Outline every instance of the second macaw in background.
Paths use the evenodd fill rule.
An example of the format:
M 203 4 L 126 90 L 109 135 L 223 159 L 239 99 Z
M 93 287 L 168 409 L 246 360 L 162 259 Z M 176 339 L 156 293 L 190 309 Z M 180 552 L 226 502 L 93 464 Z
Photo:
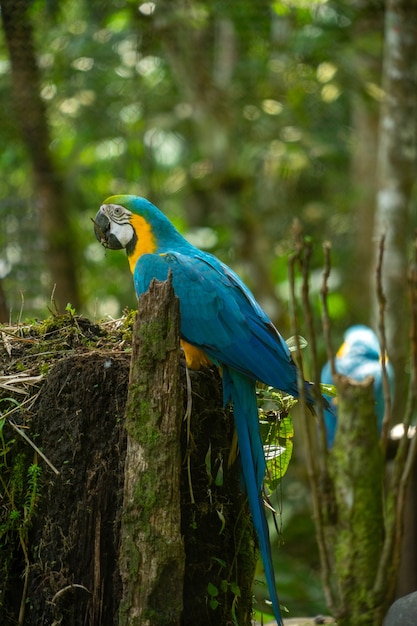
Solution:
M 358 381 L 363 381 L 367 376 L 372 376 L 374 380 L 375 411 L 379 431 L 381 428 L 385 410 L 380 345 L 375 332 L 365 325 L 354 325 L 345 332 L 343 342 L 336 354 L 335 363 L 336 372 Z M 327 410 L 324 411 L 327 443 L 329 448 L 333 446 L 337 428 L 337 398 L 326 397 L 333 409 L 333 413 Z M 330 364 L 328 361 L 322 369 L 321 382 L 325 384 L 333 384 Z M 392 394 L 394 385 L 394 376 L 391 364 L 387 360 L 386 367 Z
M 298 398 L 297 370 L 286 343 L 246 286 L 232 270 L 212 255 L 196 248 L 185 239 L 162 212 L 146 199 L 135 196 L 120 195 L 107 198 L 94 219 L 96 237 L 106 248 L 126 250 L 138 297 L 149 289 L 151 279 L 166 280 L 171 271 L 174 290 L 180 302 L 181 340 L 188 366 L 193 370 L 210 362 L 221 367 L 224 403 L 232 402 L 243 478 L 252 517 L 258 540 L 274 614 L 278 624 L 283 625 L 275 583 L 268 527 L 264 509 L 262 490 L 266 467 L 259 427 L 256 391 L 256 382 L 261 381 Z M 304 382 L 307 404 L 314 404 L 310 383 Z

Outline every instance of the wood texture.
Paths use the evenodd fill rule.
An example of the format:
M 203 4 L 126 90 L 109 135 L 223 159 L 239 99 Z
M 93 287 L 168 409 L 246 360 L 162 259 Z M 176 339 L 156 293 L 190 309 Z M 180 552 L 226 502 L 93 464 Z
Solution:
M 175 626 L 181 622 L 185 556 L 181 530 L 180 486 L 181 480 L 181 454 L 180 437 L 183 412 L 183 404 L 180 381 L 179 338 L 179 303 L 173 292 L 171 281 L 161 283 L 153 281 L 148 292 L 141 296 L 133 336 L 133 346 L 126 414 L 127 444 L 123 509 L 122 518 L 120 563 L 123 591 L 119 620 L 120 626 Z

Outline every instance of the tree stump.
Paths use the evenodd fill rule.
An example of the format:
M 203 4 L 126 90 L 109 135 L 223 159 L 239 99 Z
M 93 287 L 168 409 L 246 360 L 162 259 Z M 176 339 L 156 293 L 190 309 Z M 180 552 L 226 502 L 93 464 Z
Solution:
M 334 555 L 334 580 L 337 584 L 338 607 L 333 607 L 338 624 L 348 626 L 353 622 L 362 626 L 381 623 L 385 608 L 383 600 L 374 591 L 376 572 L 383 546 L 384 519 L 383 514 L 383 491 L 384 467 L 374 410 L 373 379 L 369 377 L 359 382 L 337 374 L 335 381 L 338 392 L 338 426 L 334 446 L 330 452 L 329 469 L 334 491 L 335 517 L 333 526 L 328 529 L 329 553 Z
M 24 460 L 23 476 L 31 463 L 40 465 L 42 469 L 33 517 L 28 531 L 26 561 L 17 535 L 9 534 L 6 541 L 0 542 L 0 564 L 8 574 L 3 577 L 0 595 L 0 623 L 9 626 L 19 624 L 19 611 L 24 610 L 24 626 L 51 624 L 63 626 L 116 626 L 126 620 L 126 608 L 134 598 L 126 589 L 126 549 L 119 563 L 126 442 L 124 419 L 128 385 L 130 354 L 125 328 L 113 333 L 86 320 L 67 315 L 43 323 L 40 330 L 31 327 L 7 329 L 9 339 L 0 345 L 4 373 L 22 372 L 22 364 L 32 376 L 47 371 L 45 378 L 32 389 L 33 400 L 12 415 L 60 473 L 58 477 L 6 424 L 3 431 L 7 440 L 16 440 L 6 460 L 13 470 L 17 457 Z M 171 456 L 178 469 L 163 467 L 159 476 L 140 482 L 140 496 L 146 492 L 155 505 L 154 513 L 149 512 L 147 497 L 136 513 L 141 525 L 135 537 L 173 506 L 174 519 L 178 520 L 178 502 L 168 501 L 153 481 L 157 479 L 171 480 L 174 473 L 177 490 L 179 474 L 181 512 L 180 531 L 175 544 L 175 556 L 158 541 L 158 550 L 171 566 L 158 577 L 164 583 L 148 594 L 149 606 L 160 607 L 162 616 L 144 616 L 155 625 L 158 618 L 177 620 L 181 603 L 180 626 L 223 626 L 237 620 L 241 626 L 250 626 L 252 610 L 252 585 L 257 553 L 253 528 L 245 496 L 240 490 L 238 461 L 229 466 L 228 459 L 234 431 L 233 413 L 222 407 L 221 379 L 216 368 L 190 372 L 192 409 L 189 425 L 183 420 L 190 395 L 185 368 L 173 343 L 172 321 L 169 317 L 166 327 L 171 342 L 158 353 L 148 345 L 147 362 L 134 361 L 148 379 L 156 370 L 153 359 L 160 357 L 164 380 L 157 374 L 160 392 L 156 397 L 135 383 L 130 395 L 132 404 L 140 403 L 138 414 L 149 433 L 162 425 L 169 430 L 173 425 L 155 416 L 179 394 L 181 409 L 180 454 L 170 432 L 174 451 Z M 7 510 L 8 499 L 1 486 L 0 526 L 13 511 Z M 133 563 L 139 580 L 143 580 L 150 571 L 150 562 Z M 126 426 L 131 434 L 138 434 L 138 425 L 128 413 Z M 126 533 L 135 517 L 128 507 L 123 522 Z M 184 571 L 183 580 L 169 580 L 169 572 L 178 576 Z M 150 436 L 148 454 L 158 449 Z M 181 565 L 182 544 L 178 537 L 183 538 L 185 566 Z M 125 501 L 136 477 L 130 476 Z M 165 354 L 171 366 L 164 370 Z M 141 310 L 141 324 L 145 321 L 145 310 Z M 168 579 L 174 592 L 167 592 Z M 22 489 L 23 509 L 26 495 Z M 27 590 L 23 585 L 27 573 Z M 2 397 L 11 395 L 0 390 Z

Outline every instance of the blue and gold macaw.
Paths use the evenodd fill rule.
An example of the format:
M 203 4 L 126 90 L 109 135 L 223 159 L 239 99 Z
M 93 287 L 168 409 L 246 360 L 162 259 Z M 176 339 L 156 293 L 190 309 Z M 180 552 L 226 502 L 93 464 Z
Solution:
M 233 404 L 243 478 L 253 521 L 257 534 L 269 591 L 276 620 L 281 626 L 282 620 L 275 584 L 268 527 L 263 504 L 262 489 L 266 464 L 259 430 L 256 391 L 256 382 L 261 381 L 294 396 L 298 396 L 297 371 L 285 342 L 249 290 L 232 270 L 212 255 L 202 251 L 187 242 L 162 212 L 146 199 L 130 195 L 116 195 L 105 200 L 94 220 L 97 239 L 107 248 L 126 250 L 138 297 L 147 290 L 152 279 L 166 280 L 171 269 L 174 290 L 180 302 L 181 341 L 187 364 L 193 370 L 212 362 L 221 368 L 224 402 Z M 310 383 L 305 382 L 306 396 L 308 404 L 314 404 Z
M 347 330 L 344 335 L 344 340 L 337 352 L 335 360 L 335 367 L 337 372 L 360 382 L 370 375 L 374 380 L 375 410 L 379 432 L 381 428 L 385 409 L 380 346 L 376 334 L 368 327 L 364 325 L 354 325 Z M 333 409 L 333 413 L 325 409 L 324 414 L 327 443 L 329 448 L 333 446 L 337 428 L 337 398 L 331 398 L 325 396 Z M 330 364 L 328 361 L 322 369 L 321 382 L 325 384 L 333 384 Z M 387 360 L 386 367 L 392 395 L 394 386 L 394 373 L 391 365 Z

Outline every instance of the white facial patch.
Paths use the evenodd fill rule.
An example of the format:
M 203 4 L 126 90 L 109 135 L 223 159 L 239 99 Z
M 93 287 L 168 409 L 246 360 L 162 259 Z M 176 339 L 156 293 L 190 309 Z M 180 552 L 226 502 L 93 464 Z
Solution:
M 110 220 L 110 232 L 120 243 L 123 248 L 127 246 L 134 236 L 134 230 L 130 223 L 130 212 L 122 206 L 114 204 L 108 204 L 100 207 L 103 212 Z
M 133 237 L 134 233 L 132 226 L 129 224 L 119 224 L 112 221 L 111 224 L 110 231 L 117 239 L 124 248 L 129 244 Z

